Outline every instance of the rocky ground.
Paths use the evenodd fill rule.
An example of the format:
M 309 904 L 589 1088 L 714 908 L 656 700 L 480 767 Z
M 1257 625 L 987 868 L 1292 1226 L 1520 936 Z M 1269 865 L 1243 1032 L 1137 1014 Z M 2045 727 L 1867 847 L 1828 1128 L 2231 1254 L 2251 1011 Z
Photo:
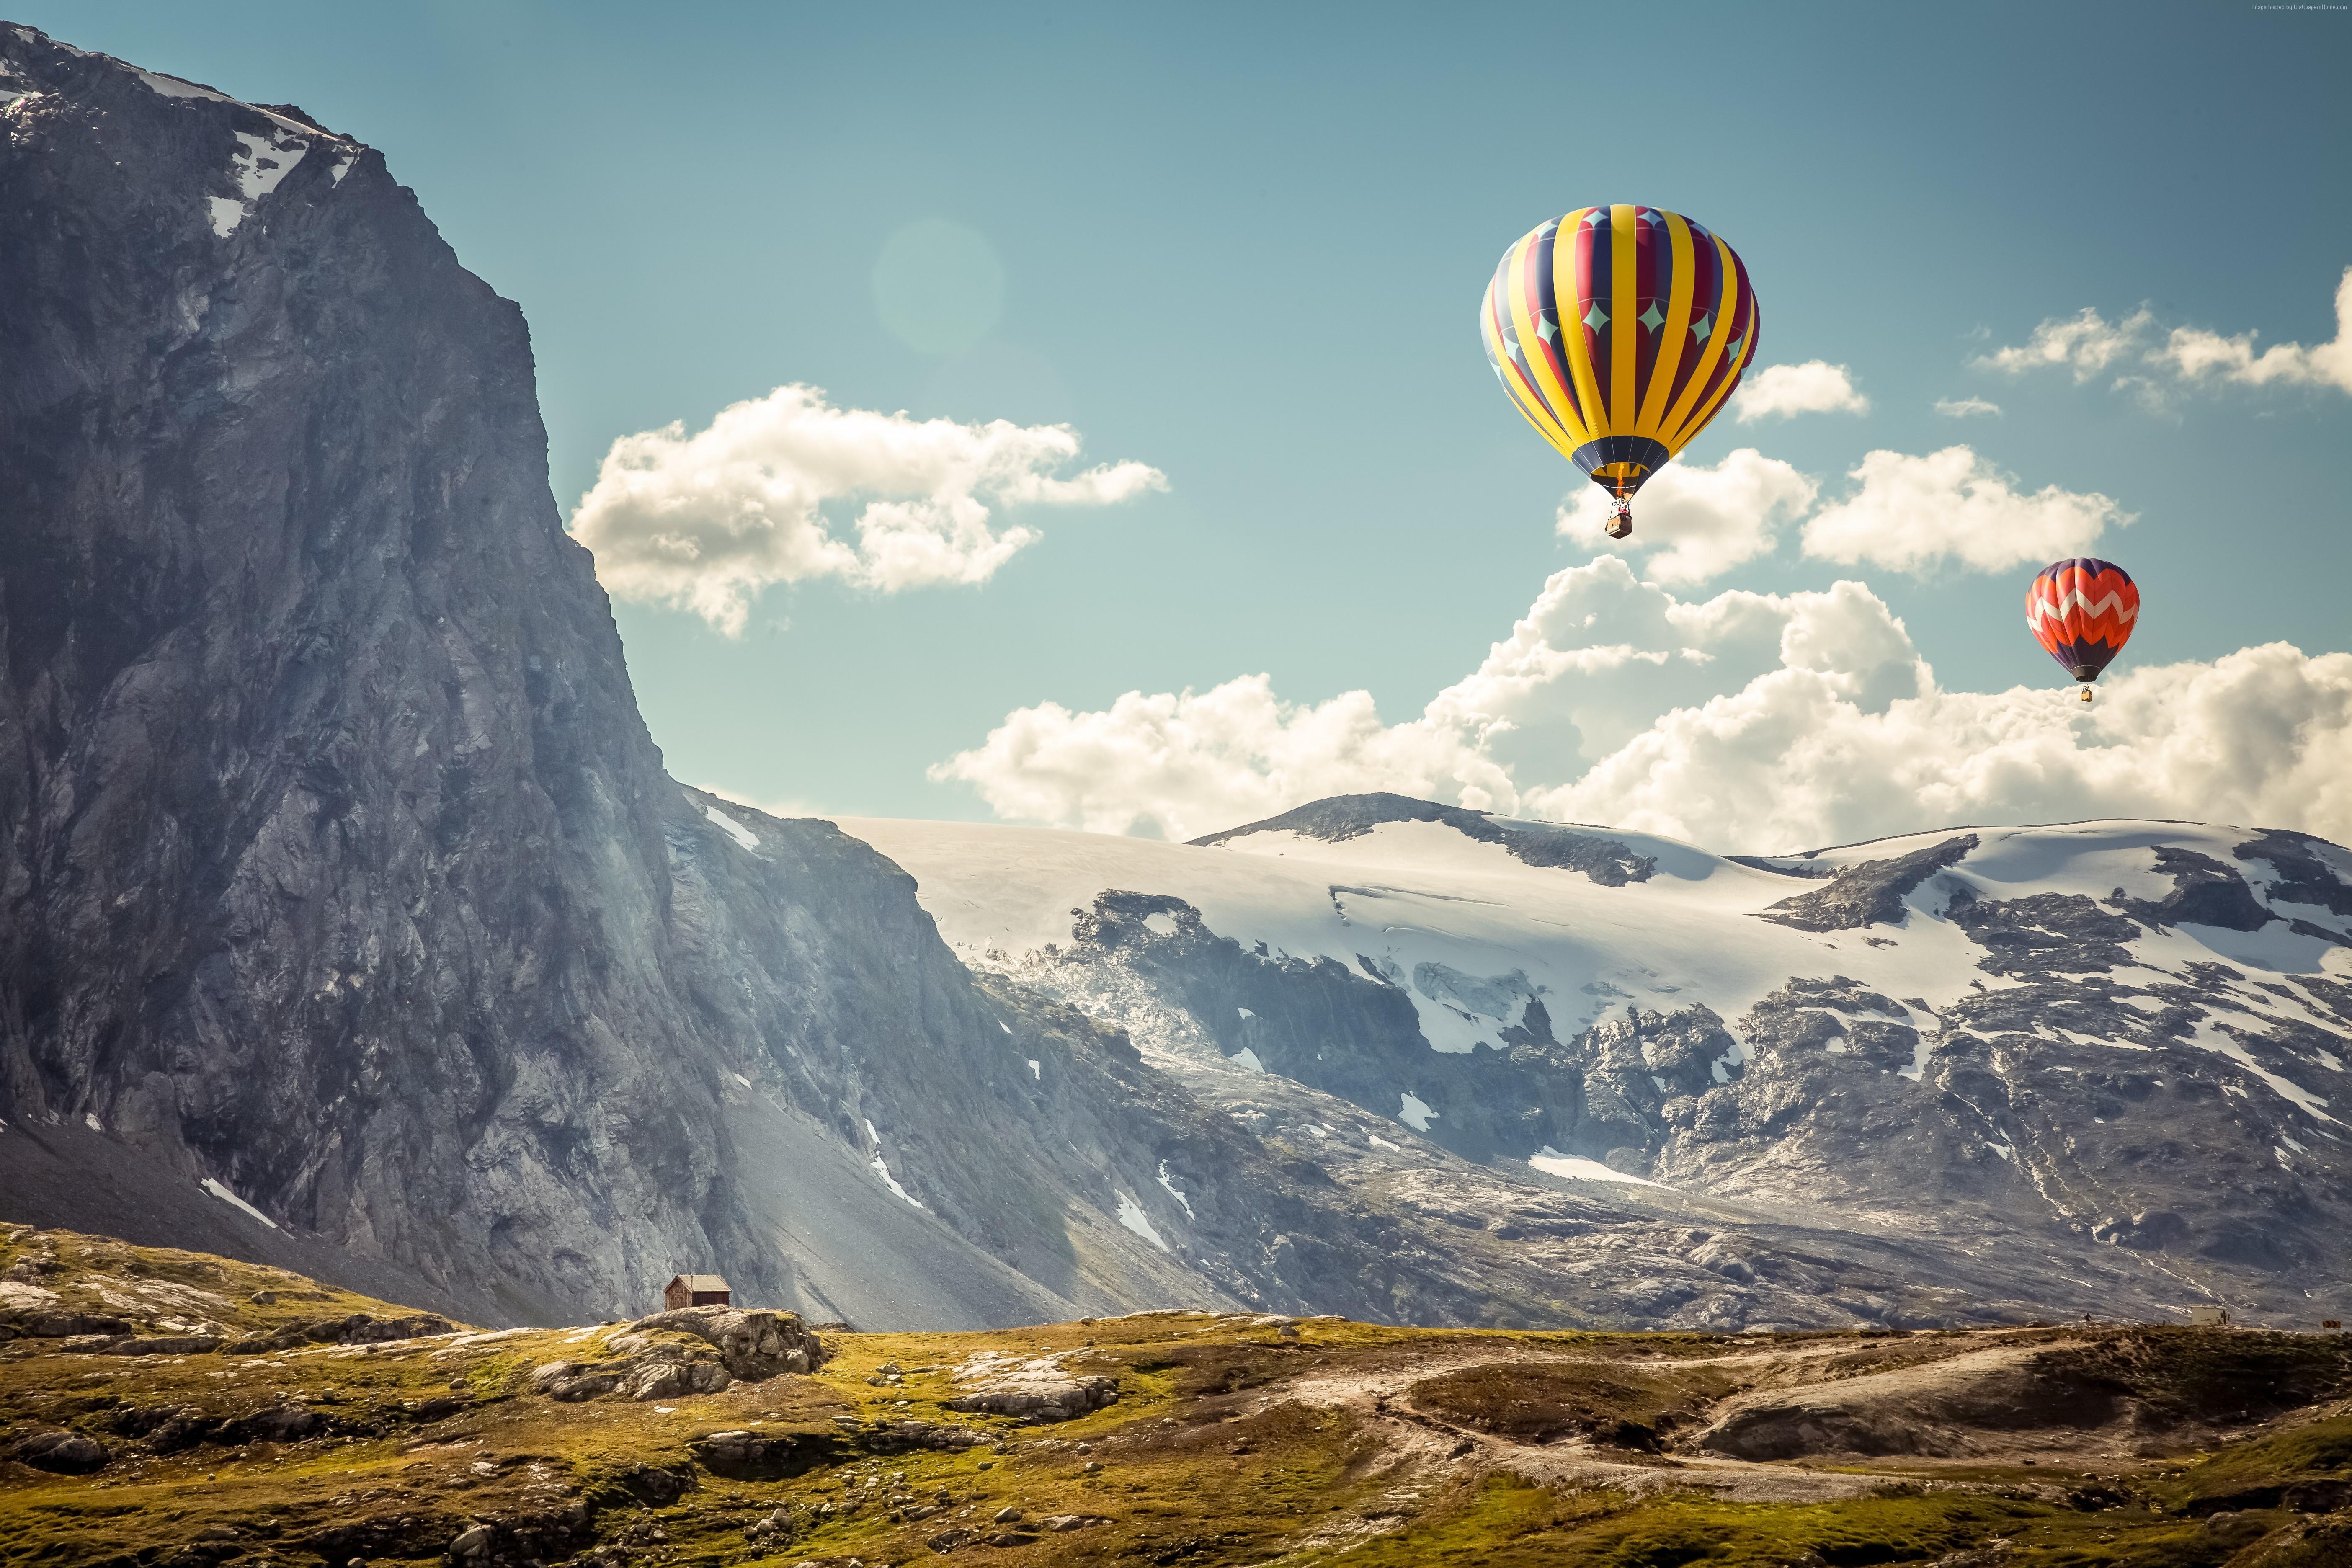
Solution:
M 709 1309 L 562 1329 L 477 1331 L 257 1265 L 13 1226 L 0 1243 L 0 1563 L 203 1568 L 440 1563 L 453 1568 L 795 1568 L 947 1562 L 1125 1563 L 1870 1564 L 2320 1568 L 2352 1561 L 2352 1338 L 2108 1324 L 1969 1331 L 1639 1335 L 1399 1329 L 1326 1318 L 1171 1310 L 983 1332 L 872 1334 L 755 1310 Z

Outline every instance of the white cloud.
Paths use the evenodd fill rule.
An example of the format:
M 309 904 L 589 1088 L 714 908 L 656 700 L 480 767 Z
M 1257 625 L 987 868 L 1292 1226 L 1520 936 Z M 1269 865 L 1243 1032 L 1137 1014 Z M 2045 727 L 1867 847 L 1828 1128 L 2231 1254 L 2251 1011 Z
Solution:
M 1772 550 L 1780 526 L 1801 516 L 1816 499 L 1817 483 L 1784 461 L 1765 458 L 1754 448 L 1739 448 L 1711 468 L 1676 462 L 1663 468 L 1642 489 L 1635 501 L 1637 521 L 1634 537 L 1622 542 L 1608 539 L 1604 531 L 1612 502 L 1598 486 L 1583 486 L 1564 500 L 1556 518 L 1556 531 L 1590 547 L 1617 551 L 1656 550 L 1644 567 L 1645 574 L 1666 584 L 1699 583 Z
M 1731 399 L 1738 422 L 1747 424 L 1769 416 L 1788 417 L 1798 414 L 1822 412 L 1867 413 L 1869 401 L 1853 387 L 1847 367 L 1816 360 L 1798 364 L 1776 364 L 1745 379 Z
M 1888 607 L 1861 583 L 1787 596 L 1735 592 L 1685 603 L 1606 557 L 1555 574 L 1510 637 L 1414 720 L 1387 727 L 1361 692 L 1312 707 L 1282 703 L 1263 675 L 1184 697 L 1129 695 L 1102 712 L 1075 713 L 1050 704 L 1013 713 L 984 745 L 933 771 L 974 784 L 1001 815 L 1118 832 L 1148 824 L 1171 836 L 1198 836 L 1340 791 L 1388 789 L 1482 807 L 1667 833 L 1724 850 L 1785 850 L 1948 826 L 2138 815 L 2297 828 L 2352 838 L 2352 654 L 2306 655 L 2283 643 L 2246 648 L 2215 661 L 2120 670 L 2087 710 L 2063 682 L 1989 693 L 1944 691 Z
M 2194 328 L 2177 328 L 2147 356 L 2150 362 L 2189 382 L 2210 375 L 2242 384 L 2260 385 L 2274 382 L 2331 386 L 2352 394 L 2352 268 L 2347 268 L 2339 282 L 2334 303 L 2337 331 L 2333 341 L 2308 348 L 2294 342 L 2276 343 L 2257 354 L 2252 331 L 2233 338 Z
M 1976 362 L 1981 366 L 2011 374 L 2060 366 L 2071 369 L 2078 384 L 2104 373 L 2112 363 L 2139 354 L 2153 319 L 2145 308 L 2118 322 L 2109 323 L 2095 310 L 2086 307 L 2074 317 L 2044 321 L 2034 331 L 2025 345 L 2002 347 Z
M 1998 405 L 1985 399 L 1970 396 L 1958 399 L 1940 399 L 1934 405 L 1935 413 L 1950 417 L 1967 417 L 1978 416 L 2000 416 L 2002 411 Z
M 1953 825 L 2059 821 L 2111 816 L 2164 817 L 2302 828 L 2340 840 L 2352 833 L 2352 655 L 2310 655 L 2273 643 L 2204 662 L 2130 670 L 2105 685 L 2087 711 L 2063 689 L 2016 688 L 2000 693 L 1929 692 L 1868 713 L 1801 670 L 1775 672 L 1698 708 L 1678 710 L 1572 784 L 1528 797 L 1535 811 L 1761 849 L 1790 849 Z
M 689 608 L 731 637 L 741 633 L 752 601 L 767 585 L 832 575 L 883 593 L 931 584 L 983 583 L 1017 551 L 1041 537 L 1033 527 L 995 525 L 990 504 L 1104 505 L 1167 487 L 1164 475 L 1137 461 L 1101 466 L 1062 479 L 1054 471 L 1077 458 L 1080 438 L 1066 426 L 972 425 L 830 406 L 818 388 L 790 384 L 722 410 L 709 427 L 689 436 L 680 423 L 616 439 L 572 518 L 574 534 L 595 553 L 599 578 L 614 596 Z M 827 505 L 856 504 L 854 544 L 835 533 Z
M 2152 406 L 2162 407 L 2167 400 L 2158 374 L 2187 384 L 2210 379 L 2256 386 L 2275 384 L 2327 386 L 2352 394 L 2352 267 L 2339 279 L 2334 301 L 2336 329 L 2333 341 L 2313 346 L 2283 342 L 2257 353 L 2252 331 L 2233 337 L 2195 327 L 2173 327 L 2157 338 L 2158 326 L 2147 308 L 2112 324 L 2089 307 L 2074 317 L 2044 321 L 2023 345 L 2004 347 L 1975 362 L 1981 366 L 2013 374 L 2043 368 L 2069 367 L 2077 384 L 2124 367 L 2146 367 L 2116 374 L 2115 389 L 2134 392 Z
M 1853 497 L 1825 507 L 1805 523 L 1802 538 L 1806 555 L 1847 564 L 1870 563 L 1916 574 L 1948 563 L 1987 573 L 2087 552 L 2109 525 L 2124 526 L 2132 520 L 2112 499 L 2095 492 L 2073 493 L 2053 485 L 2028 494 L 1969 447 L 1959 444 L 1922 457 L 1875 449 L 1850 474 L 1862 487 Z
M 1416 724 L 1384 726 L 1366 691 L 1349 691 L 1316 706 L 1284 702 L 1263 674 L 1235 679 L 1202 693 L 1123 694 L 1107 710 L 1076 713 L 1051 701 L 1015 711 L 982 744 L 929 770 L 934 781 L 959 780 L 971 784 L 999 815 L 1110 833 L 1145 832 L 1179 840 L 1266 816 L 1305 800 L 1335 794 L 1385 789 L 1489 804 L 1484 783 L 1504 783 L 1500 769 L 1464 747 L 1459 736 Z

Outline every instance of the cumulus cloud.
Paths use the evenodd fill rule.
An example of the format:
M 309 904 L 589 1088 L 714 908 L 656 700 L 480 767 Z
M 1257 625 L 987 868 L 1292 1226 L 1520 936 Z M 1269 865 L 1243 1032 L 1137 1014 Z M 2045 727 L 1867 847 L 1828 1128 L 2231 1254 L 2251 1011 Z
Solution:
M 1611 500 L 1598 486 L 1583 486 L 1562 500 L 1556 521 L 1557 532 L 1595 549 L 1654 551 L 1644 568 L 1646 574 L 1670 584 L 1699 583 L 1772 550 L 1780 527 L 1802 515 L 1816 499 L 1817 483 L 1784 461 L 1766 458 L 1754 448 L 1739 448 L 1711 468 L 1676 462 L 1663 468 L 1638 493 L 1636 536 L 1624 541 L 1611 541 L 1604 532 Z
M 1798 364 L 1776 364 L 1745 379 L 1731 399 L 1737 420 L 1744 424 L 1772 416 L 1786 417 L 1805 413 L 1826 412 L 1866 413 L 1869 400 L 1853 387 L 1847 366 L 1815 360 Z
M 1792 848 L 1948 826 L 2144 816 L 2299 828 L 2343 840 L 2352 829 L 2352 654 L 2311 655 L 2273 643 L 2200 662 L 2132 670 L 2108 684 L 2088 711 L 2060 691 L 2019 688 L 1998 693 L 1929 692 L 1868 713 L 1801 669 L 1776 672 L 1696 708 L 1678 710 L 1575 783 L 1528 797 L 1537 812 L 1664 832 L 1713 844 Z
M 1275 696 L 1267 675 L 1237 678 L 1205 692 L 1150 695 L 1128 691 L 1105 710 L 1077 713 L 1052 702 L 1016 710 L 978 747 L 929 769 L 930 778 L 970 783 L 1000 816 L 1109 833 L 1142 832 L 1179 840 L 1273 814 L 1300 801 L 1334 794 L 1388 789 L 1491 805 L 1487 784 L 1507 784 L 1499 768 L 1465 748 L 1460 737 L 1423 724 L 1383 725 L 1368 693 L 1355 690 L 1315 705 L 1288 703 Z
M 2086 307 L 2074 317 L 2046 320 L 2036 328 L 2025 344 L 2002 347 L 1976 362 L 1981 366 L 2011 374 L 2050 368 L 2069 368 L 2079 384 L 2105 372 L 2110 365 L 2140 354 L 2153 318 L 2146 308 L 2119 321 L 2110 323 L 2095 310 Z
M 985 743 L 933 771 L 973 784 L 1001 815 L 1075 826 L 1197 836 L 1339 791 L 1389 789 L 1485 808 L 1656 831 L 1728 851 L 1783 851 L 1948 826 L 2138 815 L 2294 827 L 2352 838 L 2352 656 L 2266 644 L 2218 659 L 2123 671 L 2086 710 L 2063 684 L 1984 693 L 1943 690 L 1898 618 L 1862 583 L 1785 596 L 1733 592 L 1685 602 L 1606 556 L 1553 575 L 1530 610 L 1475 669 L 1402 724 L 1384 725 L 1360 691 L 1317 706 L 1284 703 L 1261 675 L 1198 694 L 1127 697 L 1098 713 L 1045 705 L 1015 712 Z
M 1971 396 L 1963 398 L 1938 400 L 1934 405 L 1935 413 L 1950 417 L 1968 417 L 1979 416 L 2000 416 L 2002 411 L 1998 405 L 1984 399 Z
M 2214 381 L 2257 386 L 2277 384 L 2331 387 L 2352 394 L 2352 268 L 2347 268 L 2338 282 L 2334 302 L 2337 331 L 2332 341 L 2313 346 L 2284 342 L 2257 352 L 2253 331 L 2232 336 L 2183 325 L 2161 331 L 2147 308 L 2111 323 L 2090 307 L 2072 317 L 2044 321 L 2024 344 L 2001 348 L 1978 361 L 1979 366 L 2011 374 L 2057 367 L 2068 368 L 2078 384 L 2116 369 L 2115 387 L 2137 393 L 2146 401 L 2160 406 L 2166 399 L 2162 376 L 2179 385 Z
M 2150 362 L 2189 382 L 2209 376 L 2252 385 L 2279 383 L 2330 386 L 2352 394 L 2352 268 L 2347 268 L 2339 282 L 2334 303 L 2337 329 L 2333 341 L 2307 348 L 2294 342 L 2278 343 L 2256 353 L 2252 331 L 2232 338 L 2194 328 L 2175 328 L 2147 357 Z
M 595 553 L 600 581 L 617 597 L 688 608 L 730 637 L 742 633 L 752 600 L 768 585 L 831 575 L 883 593 L 940 584 L 978 584 L 1040 534 L 1032 526 L 998 524 L 991 505 L 1107 505 L 1167 486 L 1160 471 L 1130 460 L 1056 477 L 1079 454 L 1079 437 L 1066 426 L 1021 426 L 1001 420 L 983 425 L 834 407 L 815 387 L 792 384 L 722 410 L 707 428 L 688 435 L 682 423 L 617 438 L 572 517 L 574 534 Z M 827 507 L 851 510 L 855 542 L 839 534 Z
M 1853 496 L 1823 508 L 1805 523 L 1802 537 L 1806 555 L 1846 564 L 1871 563 L 1915 574 L 1948 563 L 1988 573 L 2088 552 L 2109 525 L 2124 526 L 2133 520 L 2113 500 L 2096 492 L 2070 492 L 2053 485 L 2028 494 L 1968 446 L 1958 445 L 1920 457 L 1880 449 L 1868 453 L 1850 476 L 1861 485 Z

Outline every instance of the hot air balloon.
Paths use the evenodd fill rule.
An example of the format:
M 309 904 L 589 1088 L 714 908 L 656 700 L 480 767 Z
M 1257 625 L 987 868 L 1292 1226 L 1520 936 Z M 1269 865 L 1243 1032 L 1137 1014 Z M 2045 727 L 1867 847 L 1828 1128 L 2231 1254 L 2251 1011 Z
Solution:
M 1621 540 L 1631 532 L 1630 497 L 1705 426 L 1732 393 L 1756 353 L 1759 309 L 1744 264 L 1727 243 L 1683 216 L 1646 206 L 1618 205 L 1578 209 L 1532 230 L 1507 251 L 1486 290 L 1480 330 L 1491 364 L 1517 407 L 1559 451 L 1614 498 L 1608 534 Z
M 2026 598 L 2027 625 L 2040 643 L 2074 679 L 2084 683 L 2080 698 L 2086 702 L 2093 699 L 2090 684 L 2125 646 L 2136 626 L 2140 599 L 2134 580 L 2119 565 L 2094 558 L 2071 558 L 2052 563 L 2034 577 Z

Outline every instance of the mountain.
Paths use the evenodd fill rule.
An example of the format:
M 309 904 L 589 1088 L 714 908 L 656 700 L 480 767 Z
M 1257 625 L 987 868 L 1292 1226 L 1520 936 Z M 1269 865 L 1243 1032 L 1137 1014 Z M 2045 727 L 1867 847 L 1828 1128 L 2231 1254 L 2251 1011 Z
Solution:
M 670 780 L 636 710 L 607 601 L 551 497 L 529 336 L 520 310 L 464 268 L 379 153 L 291 104 L 257 105 L 0 24 L 0 1207 L 11 1218 L 220 1248 L 490 1323 L 633 1314 L 677 1269 L 719 1270 L 749 1298 L 877 1326 L 1014 1322 L 1172 1300 L 1232 1304 L 1280 1235 L 1325 1232 L 1320 1195 L 1082 1019 L 980 984 L 940 943 L 903 872 L 827 824 L 745 814 Z M 1183 1264 L 1120 1217 L 1180 1147 L 1224 1170 L 1235 1195 L 1195 1200 L 1223 1227 Z
M 1548 1242 L 1542 1191 L 1565 1190 L 1659 1216 L 1638 1241 L 1652 1267 L 1605 1280 L 1630 1318 L 1717 1329 L 1832 1305 L 1867 1321 L 1926 1321 L 2004 1299 L 2046 1312 L 2155 1315 L 2205 1299 L 2296 1321 L 2341 1308 L 2352 1273 L 2347 1063 L 2352 1050 L 2352 854 L 2305 835 L 2147 821 L 1967 828 L 1787 857 L 1727 858 L 1656 836 L 1507 819 L 1388 795 L 1339 797 L 1187 845 L 984 825 L 840 819 L 916 877 L 924 903 L 963 959 L 1125 1029 L 1153 1064 L 1260 1134 L 1310 1153 L 1355 1191 L 1427 1207 L 1517 1251 L 1515 1288 L 1534 1298 L 1591 1267 L 1591 1236 Z M 1908 1265 L 1832 1256 L 1843 1244 L 1902 1242 L 1922 1253 Z

